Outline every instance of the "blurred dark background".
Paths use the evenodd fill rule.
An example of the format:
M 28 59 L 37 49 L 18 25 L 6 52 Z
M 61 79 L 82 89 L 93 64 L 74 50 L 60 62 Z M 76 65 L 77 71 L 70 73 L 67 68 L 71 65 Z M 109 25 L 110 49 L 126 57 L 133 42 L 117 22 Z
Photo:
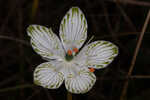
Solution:
M 83 100 L 81 99 L 90 100 L 120 100 L 121 95 L 124 90 L 123 88 L 126 81 L 130 82 L 129 83 L 125 95 L 124 100 L 150 100 L 150 34 L 150 29 L 148 25 L 141 44 L 133 71 L 131 75 L 127 78 L 128 71 L 129 71 L 133 55 L 137 44 L 138 38 L 141 33 L 148 11 L 150 7 L 150 0 L 0 0 L 0 100 L 61 100 L 66 100 L 67 96 L 67 91 L 65 88 L 64 83 L 60 88 L 56 90 L 50 90 L 37 86 L 33 85 L 33 72 L 36 66 L 44 62 L 40 56 L 35 53 L 30 45 L 29 41 L 29 37 L 27 36 L 26 29 L 30 24 L 36 24 L 43 25 L 48 27 L 52 27 L 53 31 L 57 34 L 59 33 L 59 27 L 61 20 L 67 11 L 73 6 L 78 6 L 84 13 L 87 19 L 88 25 L 88 38 L 94 35 L 93 41 L 98 40 L 107 40 L 112 42 L 119 46 L 119 54 L 117 58 L 106 68 L 101 70 L 96 70 L 97 81 L 92 90 L 85 94 L 79 95 L 73 94 L 73 100 Z

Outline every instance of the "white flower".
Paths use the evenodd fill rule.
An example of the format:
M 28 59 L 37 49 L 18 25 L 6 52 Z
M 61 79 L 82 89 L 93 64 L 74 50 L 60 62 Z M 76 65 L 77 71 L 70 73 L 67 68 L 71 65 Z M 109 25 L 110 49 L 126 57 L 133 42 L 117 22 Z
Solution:
M 37 67 L 34 72 L 34 83 L 38 85 L 42 86 L 46 88 L 53 89 L 59 88 L 62 83 L 64 82 L 66 88 L 69 92 L 78 94 L 81 93 L 86 93 L 92 88 L 96 81 L 96 77 L 93 73 L 94 69 L 100 69 L 105 67 L 113 61 L 114 57 L 116 57 L 118 53 L 118 47 L 111 43 L 112 42 L 104 41 L 96 41 L 89 44 L 84 45 L 84 46 L 81 50 L 81 48 L 86 40 L 87 38 L 87 22 L 84 15 L 81 10 L 77 7 L 72 7 L 66 14 L 61 22 L 59 33 L 60 37 L 60 39 L 59 40 L 58 36 L 54 34 L 52 30 L 43 26 L 37 25 L 31 25 L 27 28 L 27 32 L 28 34 L 31 38 L 31 44 L 34 50 L 45 59 L 48 61 L 44 63 L 43 63 L 38 66 Z

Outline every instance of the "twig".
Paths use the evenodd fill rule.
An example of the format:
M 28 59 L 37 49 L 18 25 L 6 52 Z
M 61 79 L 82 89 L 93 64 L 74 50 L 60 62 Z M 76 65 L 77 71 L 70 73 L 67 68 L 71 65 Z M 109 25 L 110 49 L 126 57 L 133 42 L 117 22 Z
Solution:
M 136 27 L 135 26 L 132 22 L 130 18 L 128 16 L 120 5 L 120 2 L 118 1 L 116 1 L 116 6 L 119 8 L 120 12 L 123 16 L 126 21 L 127 21 L 130 26 L 130 28 L 131 26 L 133 30 L 136 31 Z
M 93 17 L 98 17 L 96 16 L 101 17 L 105 17 L 106 15 L 102 14 L 90 14 L 87 16 Z M 114 16 L 116 17 L 119 16 L 123 16 L 120 14 L 110 14 L 108 15 L 107 16 L 111 17 L 115 17 Z M 96 18 L 94 18 L 94 19 L 95 19 Z M 93 20 L 93 19 L 92 18 L 92 20 Z
M 48 100 L 53 100 L 53 99 L 48 91 L 48 89 L 44 89 L 46 96 L 47 94 Z
M 16 74 L 3 81 L 1 81 L 0 86 L 1 87 L 4 85 L 8 84 L 8 83 L 17 79 L 18 78 L 18 74 Z
M 4 39 L 13 41 L 18 42 L 27 46 L 31 46 L 30 43 L 27 42 L 27 41 L 19 39 L 12 37 L 0 35 L 0 39 Z M 117 36 L 117 37 L 131 35 L 135 35 L 139 33 L 140 32 L 128 32 L 126 33 L 121 33 L 118 35 Z M 100 39 L 109 38 L 113 37 L 110 35 L 103 35 L 105 36 L 98 37 Z M 150 32 L 145 32 L 148 33 Z M 96 38 L 98 38 L 96 37 L 94 37 Z
M 31 15 L 31 21 L 34 21 L 35 15 L 36 15 L 39 4 L 39 0 L 33 0 L 32 10 Z
M 135 76 L 130 76 L 130 78 L 139 79 L 150 79 L 150 76 L 148 75 L 133 75 Z
M 120 40 L 119 40 L 117 35 L 115 33 L 118 31 L 119 27 L 117 29 L 115 26 L 115 30 L 113 30 L 111 22 L 108 15 L 109 15 L 108 10 L 105 6 L 105 2 L 102 1 L 101 4 L 104 11 L 104 15 L 107 16 L 105 18 L 108 28 L 110 35 L 111 33 L 112 38 L 119 47 L 124 50 L 124 53 L 125 51 L 127 55 L 128 53 L 125 47 L 121 45 L 123 44 L 120 43 Z
M 19 39 L 13 37 L 5 36 L 0 35 L 0 39 L 4 39 L 13 41 L 21 43 L 27 46 L 31 46 L 29 43 L 23 40 Z
M 138 52 L 139 52 L 140 46 L 142 42 L 143 37 L 147 27 L 150 17 L 150 9 L 147 15 L 147 17 L 145 21 L 144 25 L 142 29 L 142 31 L 137 42 L 137 43 L 133 57 L 131 63 L 128 74 L 127 73 L 127 77 L 130 77 L 132 73 L 135 63 Z M 120 95 L 120 100 L 124 100 L 124 98 L 126 94 L 128 86 L 128 80 L 126 80 L 124 86 L 123 85 L 123 90 L 121 96 Z
M 107 80 L 105 81 L 112 80 L 117 80 L 118 81 L 123 80 L 136 79 L 150 79 L 150 75 L 132 75 L 128 77 L 106 77 L 108 76 L 101 77 L 97 77 L 97 80 L 102 80 L 100 81 L 104 80 L 103 81 Z
M 112 28 L 112 24 L 111 26 L 110 20 L 108 14 L 109 16 L 106 6 L 105 8 L 105 3 L 103 2 L 101 2 L 101 6 L 102 6 L 104 12 L 105 18 L 108 28 L 109 32 L 114 40 L 117 41 L 118 40 L 115 34 L 114 33 L 113 29 Z
M 128 4 L 140 6 L 150 6 L 150 3 L 148 2 L 141 1 L 133 0 L 106 0 L 104 1 L 114 2 L 115 3 L 119 1 L 120 3 L 124 4 Z
M 6 88 L 0 89 L 0 93 L 3 92 L 5 92 L 17 90 L 23 88 L 21 89 L 26 88 L 30 88 L 34 86 L 33 84 L 23 84 L 25 85 L 20 85 L 13 87 Z
M 40 93 L 41 90 L 38 90 L 33 93 L 31 93 L 33 94 L 26 99 L 26 100 L 30 100 L 36 95 L 39 93 Z
M 131 35 L 136 35 L 140 33 L 138 32 L 125 32 L 123 33 L 119 33 L 115 35 L 118 37 L 119 37 Z M 105 35 L 98 37 L 94 37 L 100 39 L 108 38 L 112 38 L 112 35 Z M 148 33 L 147 31 L 146 33 Z
M 92 20 L 92 24 L 93 28 L 97 33 L 97 28 L 98 30 L 96 23 L 95 25 L 96 21 L 94 17 L 95 16 L 90 16 Z M 90 9 L 88 8 L 92 5 L 90 4 L 89 4 L 88 0 L 85 1 L 86 5 L 86 8 Z M 91 8 L 89 11 L 92 12 Z
M 19 9 L 17 15 L 18 13 L 18 22 L 17 20 L 18 24 L 18 30 L 17 28 L 18 32 L 17 31 L 18 34 L 20 39 L 23 39 L 23 34 L 21 33 L 23 33 L 22 29 L 23 31 L 22 25 L 23 27 L 23 18 L 22 7 L 20 7 L 24 4 L 21 2 L 19 6 L 18 4 L 19 8 L 18 6 Z M 23 60 L 24 56 L 23 57 L 24 53 L 24 49 L 22 44 L 18 44 L 19 52 L 18 52 L 20 60 L 20 64 L 19 62 L 20 68 L 19 66 L 20 75 L 23 75 L 24 71 L 24 64 L 25 66 L 24 62 L 24 58 Z M 20 90 L 20 97 L 23 98 L 24 98 L 24 93 L 22 87 Z M 24 83 L 24 79 L 21 79 L 20 82 L 20 84 L 23 84 Z
M 3 32 L 5 29 L 6 25 L 7 25 L 10 18 L 11 18 L 12 14 L 15 14 L 12 12 L 15 12 L 15 10 L 18 4 L 19 3 L 17 2 L 21 0 L 14 0 L 10 2 L 11 6 L 9 9 L 11 9 L 7 12 L 8 14 L 6 18 L 5 18 L 3 22 L 1 27 L 0 28 L 0 32 Z

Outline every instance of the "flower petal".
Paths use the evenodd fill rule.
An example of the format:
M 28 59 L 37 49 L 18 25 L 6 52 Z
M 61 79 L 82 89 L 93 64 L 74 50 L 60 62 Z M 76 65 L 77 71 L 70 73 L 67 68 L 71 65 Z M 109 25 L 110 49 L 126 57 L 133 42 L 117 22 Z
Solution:
M 53 89 L 59 88 L 61 84 L 62 84 L 64 79 L 64 75 L 58 70 L 60 66 L 61 65 L 57 62 L 51 61 L 53 62 L 48 62 L 40 64 L 35 70 L 34 73 L 34 82 L 35 84 L 46 88 Z
M 93 86 L 95 84 L 96 80 L 96 76 L 93 74 L 95 73 L 89 72 L 88 68 L 83 68 L 85 69 L 81 69 L 78 73 L 79 74 L 72 74 L 68 75 L 68 76 L 65 80 L 65 84 L 66 88 L 69 92 L 77 94 L 84 93 L 88 92 Z
M 61 20 L 60 31 L 60 36 L 64 46 L 65 50 L 67 51 L 67 50 L 72 48 L 75 47 L 79 49 L 83 44 L 85 41 L 87 37 L 87 22 L 84 15 L 81 10 L 77 7 L 72 7 L 67 13 L 64 17 L 62 21 Z
M 28 34 L 31 38 L 31 44 L 35 51 L 43 57 L 45 58 L 52 59 L 57 59 L 64 56 L 64 51 L 61 44 L 59 39 L 58 38 L 52 31 L 52 30 L 47 28 L 43 26 L 37 25 L 31 25 L 27 28 L 27 32 Z
M 89 47 L 85 45 L 85 47 L 83 47 L 79 53 L 74 57 L 73 61 L 77 64 L 81 66 L 87 66 L 88 64 L 87 62 L 88 58 L 87 60 L 88 56 L 87 53 L 86 53 L 88 48 Z
M 86 47 L 87 49 L 85 53 L 85 54 L 87 57 L 86 66 L 87 64 L 89 68 L 90 67 L 97 69 L 103 68 L 105 67 L 112 62 L 114 58 L 118 55 L 118 47 L 110 42 L 106 41 L 96 41 L 92 43 L 91 43 Z

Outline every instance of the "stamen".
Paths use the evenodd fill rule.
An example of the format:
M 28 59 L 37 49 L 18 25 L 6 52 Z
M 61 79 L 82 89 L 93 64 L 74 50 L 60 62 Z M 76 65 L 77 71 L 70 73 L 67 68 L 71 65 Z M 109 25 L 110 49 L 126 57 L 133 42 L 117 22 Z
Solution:
M 73 48 L 73 50 L 76 54 L 78 52 L 78 48 Z
M 93 68 L 89 68 L 90 73 L 91 72 L 94 72 L 96 70 Z
M 72 55 L 72 51 L 69 49 L 67 52 L 68 55 Z

